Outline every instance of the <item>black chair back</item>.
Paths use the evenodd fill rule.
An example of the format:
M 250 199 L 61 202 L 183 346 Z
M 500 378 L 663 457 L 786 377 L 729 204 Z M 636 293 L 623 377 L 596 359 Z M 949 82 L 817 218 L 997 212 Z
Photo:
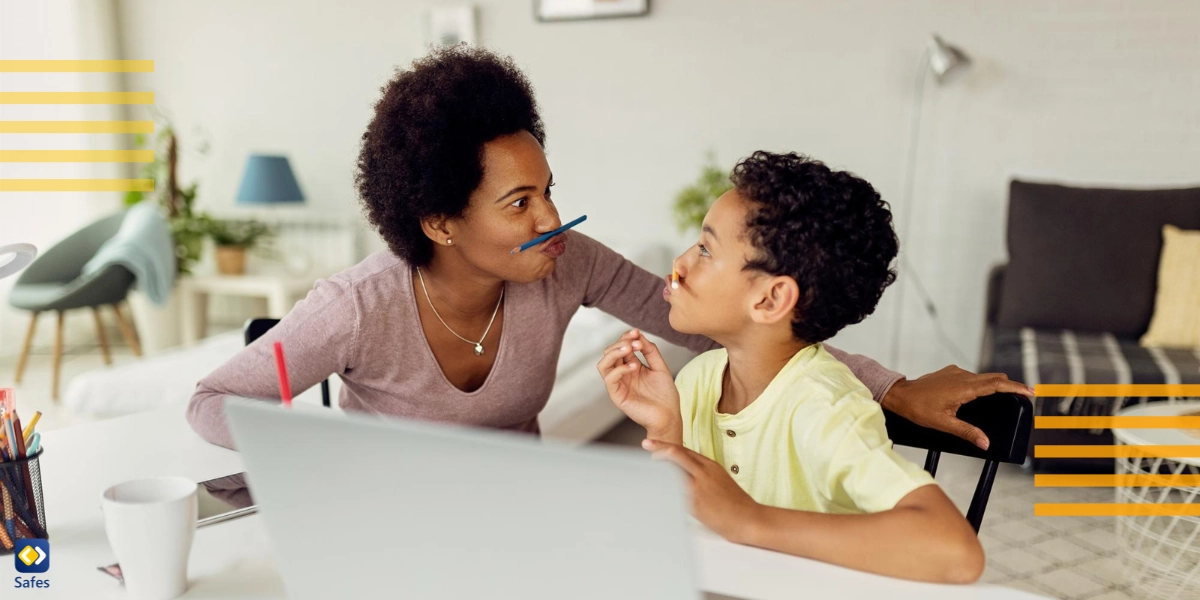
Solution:
M 1013 394 L 1001 393 L 977 399 L 960 407 L 956 417 L 983 430 L 989 440 L 989 448 L 984 450 L 954 435 L 920 426 L 885 409 L 886 426 L 889 437 L 895 444 L 928 450 L 924 467 L 931 475 L 935 475 L 941 452 L 979 458 L 985 462 L 966 517 L 975 530 L 979 531 L 999 463 L 1023 464 L 1026 457 L 1033 420 L 1033 406 L 1028 398 Z
M 248 345 L 259 338 L 274 326 L 279 323 L 279 319 L 264 318 L 255 318 L 247 321 L 244 327 L 244 344 Z M 331 407 L 330 390 L 328 379 L 321 381 L 321 386 L 322 402 L 325 407 Z

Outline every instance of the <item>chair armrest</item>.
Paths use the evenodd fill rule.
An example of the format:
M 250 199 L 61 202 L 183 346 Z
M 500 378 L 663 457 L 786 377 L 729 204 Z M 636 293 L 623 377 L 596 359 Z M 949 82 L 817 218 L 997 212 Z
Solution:
M 99 271 L 86 275 L 82 275 L 71 282 L 57 302 L 67 302 L 71 304 L 96 307 L 101 305 L 115 303 L 125 298 L 130 288 L 135 284 L 136 278 L 130 270 L 120 264 L 111 264 Z
M 885 409 L 886 426 L 889 436 L 895 444 L 1021 465 L 1026 457 L 1033 420 L 1033 406 L 1028 398 L 1013 394 L 999 393 L 977 399 L 961 406 L 957 414 L 958 418 L 980 428 L 989 438 L 989 448 L 985 451 L 954 435 L 920 426 Z

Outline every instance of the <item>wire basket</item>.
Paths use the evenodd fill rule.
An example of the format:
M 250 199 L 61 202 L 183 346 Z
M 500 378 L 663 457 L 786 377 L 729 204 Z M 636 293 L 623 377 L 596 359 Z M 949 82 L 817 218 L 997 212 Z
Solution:
M 33 456 L 10 461 L 0 462 L 0 541 L 0 555 L 10 554 L 14 551 L 16 540 L 26 538 L 48 538 L 39 459 L 45 449 L 39 449 L 37 453 Z

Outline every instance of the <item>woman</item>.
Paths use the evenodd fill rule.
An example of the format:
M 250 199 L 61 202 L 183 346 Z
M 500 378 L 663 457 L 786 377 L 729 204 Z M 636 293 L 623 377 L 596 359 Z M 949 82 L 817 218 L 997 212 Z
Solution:
M 675 333 L 668 322 L 669 307 L 660 295 L 664 281 L 582 234 L 567 232 L 519 254 L 511 249 L 562 224 L 552 196 L 553 179 L 544 154 L 545 134 L 530 84 L 511 61 L 479 49 L 459 47 L 436 52 L 418 61 L 387 83 L 364 137 L 355 181 L 369 220 L 378 229 L 389 249 L 321 282 L 272 330 L 200 382 L 187 410 L 190 424 L 206 441 L 232 448 L 223 413 L 224 397 L 279 398 L 271 351 L 273 341 L 283 341 L 293 390 L 304 390 L 335 373 L 344 381 L 339 404 L 345 410 L 537 433 L 537 415 L 549 399 L 565 328 L 579 306 L 596 307 L 632 325 L 698 352 L 713 348 L 712 340 Z M 979 431 L 953 418 L 959 404 L 996 391 L 1026 392 L 1026 388 L 997 375 L 978 376 L 953 368 L 910 382 L 865 357 L 847 355 L 830 348 L 889 408 L 917 422 L 959 434 L 971 441 L 985 439 Z

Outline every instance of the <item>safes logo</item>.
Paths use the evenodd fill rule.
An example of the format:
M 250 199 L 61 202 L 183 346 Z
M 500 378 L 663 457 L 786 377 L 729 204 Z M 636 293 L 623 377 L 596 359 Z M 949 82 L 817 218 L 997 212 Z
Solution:
M 14 557 L 15 567 L 18 573 L 46 573 L 50 565 L 50 553 L 49 544 L 46 539 L 34 538 L 18 539 L 14 549 Z M 14 587 L 44 589 L 50 587 L 50 581 L 45 578 L 41 578 L 31 575 L 26 577 L 18 576 L 14 578 Z
M 21 539 L 17 541 L 15 556 L 15 566 L 17 571 L 21 573 L 44 573 L 48 571 L 50 565 L 49 542 L 45 539 Z

